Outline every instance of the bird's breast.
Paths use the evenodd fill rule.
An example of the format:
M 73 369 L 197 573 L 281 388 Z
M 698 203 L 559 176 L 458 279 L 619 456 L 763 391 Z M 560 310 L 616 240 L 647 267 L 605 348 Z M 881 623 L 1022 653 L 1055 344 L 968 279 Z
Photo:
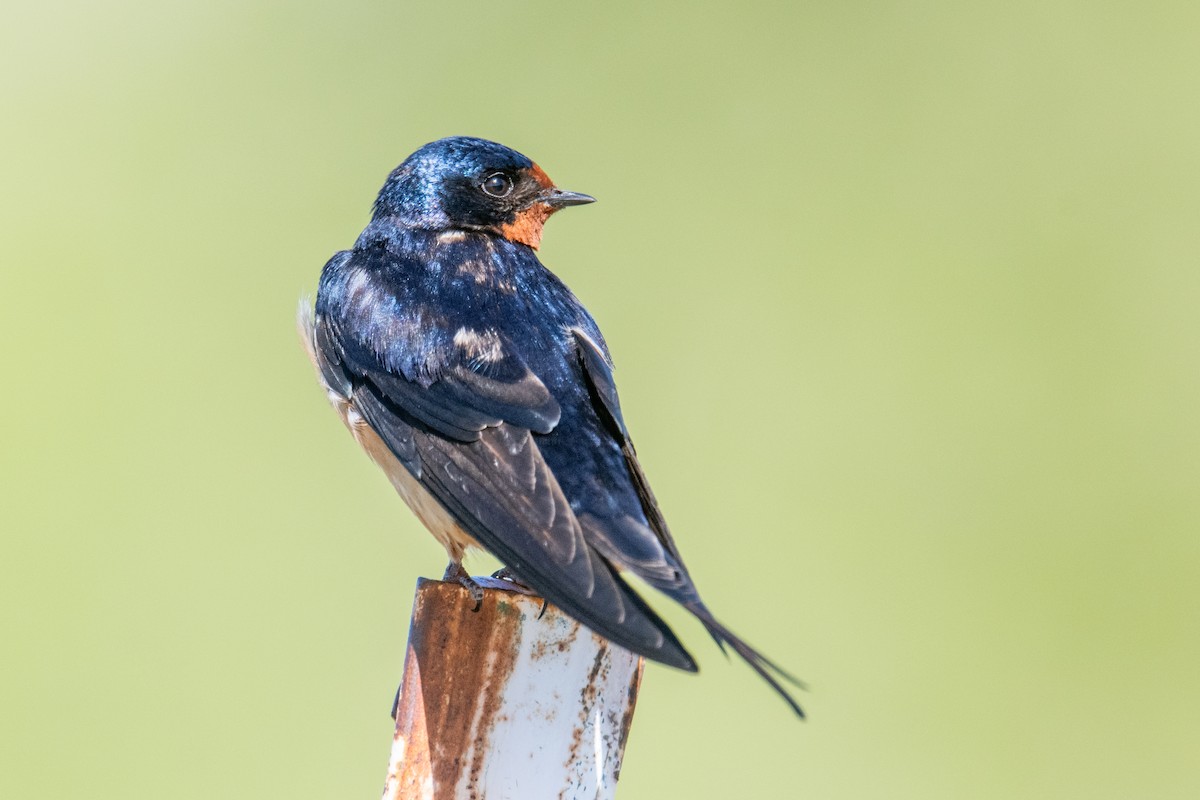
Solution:
M 474 538 L 467 534 L 445 509 L 395 456 L 355 406 L 353 392 L 348 396 L 326 381 L 321 364 L 322 356 L 315 343 L 315 327 L 311 308 L 303 299 L 297 321 L 303 345 L 315 369 L 319 383 L 324 389 L 331 404 L 358 444 L 383 471 L 394 488 L 422 523 L 445 548 L 451 560 L 460 563 L 467 548 L 479 546 Z

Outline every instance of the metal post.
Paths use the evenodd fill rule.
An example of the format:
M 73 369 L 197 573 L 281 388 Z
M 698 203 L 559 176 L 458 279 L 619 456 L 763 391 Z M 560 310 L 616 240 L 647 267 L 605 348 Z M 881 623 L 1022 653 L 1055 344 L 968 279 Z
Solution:
M 613 799 L 641 678 L 643 659 L 602 639 L 550 605 L 542 615 L 543 600 L 504 589 L 506 582 L 476 578 L 486 588 L 478 612 L 466 590 L 459 584 L 422 579 L 418 581 L 396 718 L 395 733 L 383 800 L 501 800 L 523 798 L 578 800 Z

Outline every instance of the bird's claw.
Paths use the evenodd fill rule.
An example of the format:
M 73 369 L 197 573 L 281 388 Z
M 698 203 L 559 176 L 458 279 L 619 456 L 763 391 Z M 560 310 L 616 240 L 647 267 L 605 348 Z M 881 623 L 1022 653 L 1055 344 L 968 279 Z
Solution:
M 473 580 L 459 562 L 451 562 L 448 566 L 443 577 L 443 581 L 450 582 L 456 582 L 465 588 L 474 602 L 472 612 L 478 612 L 482 604 L 484 593 L 483 587 Z
M 518 577 L 507 567 L 503 567 L 491 575 L 492 578 L 505 581 L 514 584 L 515 590 L 525 590 L 521 593 L 536 594 L 532 587 Z
M 513 591 L 533 597 L 539 597 L 539 593 L 534 588 L 530 586 L 518 577 L 507 567 L 503 567 L 492 574 L 492 578 L 505 581 L 509 583 L 513 584 Z M 542 605 L 538 615 L 538 619 L 543 618 L 549 602 L 544 598 L 542 598 Z

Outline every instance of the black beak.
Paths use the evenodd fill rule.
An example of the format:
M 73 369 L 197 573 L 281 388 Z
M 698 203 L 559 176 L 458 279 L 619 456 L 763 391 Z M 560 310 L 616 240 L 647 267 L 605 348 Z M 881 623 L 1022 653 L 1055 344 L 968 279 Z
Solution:
M 557 209 L 569 206 L 581 205 L 595 202 L 595 198 L 586 194 L 564 191 L 554 188 L 540 197 L 541 201 L 552 208 Z

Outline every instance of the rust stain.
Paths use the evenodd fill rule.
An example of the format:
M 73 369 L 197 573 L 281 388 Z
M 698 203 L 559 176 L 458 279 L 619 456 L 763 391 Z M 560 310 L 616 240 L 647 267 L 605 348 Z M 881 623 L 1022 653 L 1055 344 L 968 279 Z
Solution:
M 584 733 L 599 691 L 598 680 L 609 662 L 609 646 L 607 642 L 602 642 L 596 654 L 586 682 L 580 691 L 580 707 L 579 720 L 572 731 L 572 738 L 564 765 L 569 771 L 573 771 L 572 766 L 580 759 Z M 565 787 L 560 797 L 565 799 L 566 793 L 571 787 Z
M 410 657 L 416 658 L 419 686 L 402 690 L 402 708 L 409 717 L 397 720 L 416 727 L 407 738 L 414 743 L 424 735 L 435 800 L 454 798 L 457 786 L 465 773 L 471 797 L 477 796 L 477 787 L 502 695 L 492 684 L 502 684 L 512 672 L 519 646 L 519 625 L 521 617 L 500 592 L 486 591 L 478 612 L 472 613 L 472 603 L 466 590 L 457 584 L 422 580 L 418 585 L 410 643 Z M 414 760 L 406 754 L 406 763 Z M 418 706 L 410 713 L 408 706 Z M 415 689 L 417 696 L 407 694 Z
M 534 645 L 531 654 L 531 659 L 534 661 L 539 661 L 545 658 L 547 654 L 547 642 L 543 639 L 539 639 Z
M 616 766 L 615 777 L 619 779 L 623 758 L 623 753 L 632 727 L 633 717 L 642 679 L 645 662 L 644 658 L 639 657 L 636 669 L 627 691 L 627 703 L 621 721 L 619 729 L 619 739 L 617 745 L 618 760 Z
M 422 579 L 418 583 L 396 725 L 396 744 L 385 792 L 386 800 L 478 798 L 484 800 L 489 757 L 495 755 L 497 731 L 510 719 L 503 705 L 506 684 L 516 669 L 521 649 L 521 626 L 535 616 L 540 598 L 515 597 L 504 591 L 486 590 L 479 611 L 472 614 L 473 603 L 465 589 L 457 584 Z M 586 762 L 588 775 L 596 768 L 618 779 L 645 663 L 640 658 L 628 686 L 608 687 L 616 657 L 623 666 L 628 655 L 569 619 L 562 636 L 531 647 L 533 659 L 549 658 L 570 647 L 582 630 L 594 637 L 597 650 L 576 700 L 554 694 L 549 717 L 576 709 L 579 718 L 572 728 L 565 767 L 573 774 Z M 600 726 L 594 733 L 603 737 L 603 762 L 590 767 L 591 724 Z M 562 799 L 580 788 L 574 782 L 562 788 Z
M 568 634 L 556 642 L 556 648 L 559 653 L 564 653 L 573 645 L 582 627 L 581 625 L 572 621 Z
M 407 702 L 407 698 L 420 697 L 421 685 L 419 669 L 406 670 L 401 692 L 401 701 L 397 707 L 395 742 L 402 743 L 402 749 L 397 753 L 394 746 L 393 754 L 401 756 L 399 763 L 393 762 L 390 767 L 385 800 L 422 797 L 421 788 L 426 782 L 429 775 L 430 757 L 423 704 L 419 702 Z M 414 659 L 413 650 L 410 644 L 406 656 L 406 663 Z
M 580 700 L 586 714 L 594 702 L 599 691 L 598 680 L 608 661 L 609 647 L 605 645 L 598 649 L 586 683 L 580 693 Z
M 584 730 L 582 725 L 575 727 L 572 732 L 572 741 L 568 753 L 568 757 L 564 765 L 570 770 L 572 765 L 579 756 L 579 751 Z M 565 786 L 559 795 L 559 800 L 566 800 L 567 794 L 573 787 Z

